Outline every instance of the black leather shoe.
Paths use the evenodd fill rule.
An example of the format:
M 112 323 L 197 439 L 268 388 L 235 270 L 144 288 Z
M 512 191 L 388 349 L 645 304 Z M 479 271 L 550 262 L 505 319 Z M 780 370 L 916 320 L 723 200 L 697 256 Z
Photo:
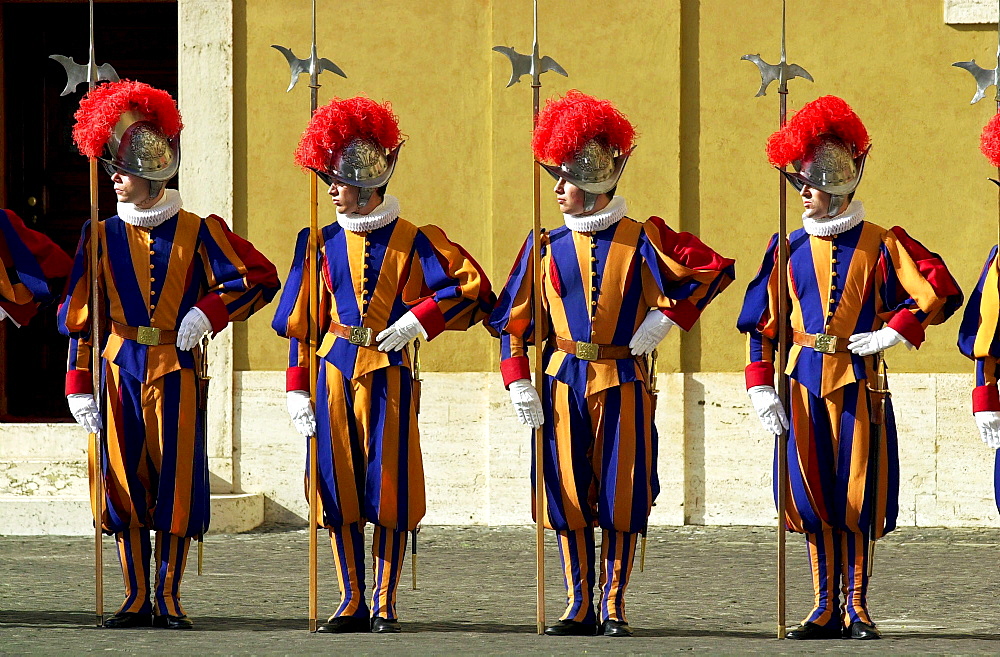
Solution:
M 389 619 L 378 617 L 376 617 L 371 619 L 371 632 L 376 633 L 397 633 L 401 632 L 401 627 L 397 619 Z
M 186 615 L 177 616 L 169 615 L 157 615 L 153 617 L 153 626 L 158 628 L 176 630 L 188 630 L 193 629 L 193 621 Z
M 364 617 L 340 616 L 342 617 L 332 617 L 325 623 L 319 625 L 317 629 L 317 633 L 351 633 L 370 632 L 369 618 Z
M 586 623 L 569 620 L 559 620 L 556 624 L 546 627 L 544 633 L 550 636 L 595 636 L 597 627 L 595 623 Z
M 633 637 L 633 632 L 629 625 L 625 622 L 611 619 L 606 619 L 601 625 L 601 635 L 612 637 Z
M 814 640 L 837 639 L 841 638 L 842 629 L 839 623 L 826 626 L 819 625 L 811 622 L 805 622 L 786 633 L 785 638 L 793 640 Z
M 851 623 L 850 627 L 845 629 L 843 634 L 844 638 L 863 640 L 874 640 L 881 639 L 881 634 L 874 624 L 870 625 L 860 621 Z
M 152 614 L 149 612 L 119 612 L 103 620 L 103 627 L 111 629 L 119 629 L 141 627 L 150 627 L 152 624 Z

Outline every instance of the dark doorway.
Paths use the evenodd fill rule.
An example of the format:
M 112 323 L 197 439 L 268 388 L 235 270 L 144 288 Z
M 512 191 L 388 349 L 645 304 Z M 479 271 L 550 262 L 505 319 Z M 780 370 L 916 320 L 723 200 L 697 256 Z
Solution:
M 9 208 L 23 218 L 30 228 L 46 233 L 71 256 L 75 251 L 82 226 L 89 216 L 89 182 L 87 161 L 79 155 L 71 139 L 73 115 L 86 88 L 81 84 L 76 92 L 60 98 L 66 79 L 64 68 L 48 56 L 59 53 L 86 64 L 88 57 L 88 3 L 0 0 L 0 37 L 3 56 L 2 101 L 3 134 L 0 138 L 0 160 L 4 169 L 0 185 L 0 207 Z M 54 307 L 41 312 L 29 326 L 18 330 L 6 322 L 0 323 L 0 421 L 11 422 L 70 420 L 63 391 L 67 342 L 56 330 L 56 311 Z M 138 79 L 177 95 L 177 2 L 114 2 L 95 3 L 95 46 L 98 63 L 111 63 L 122 78 Z M 115 213 L 115 195 L 103 176 L 99 181 L 100 215 L 109 216 Z

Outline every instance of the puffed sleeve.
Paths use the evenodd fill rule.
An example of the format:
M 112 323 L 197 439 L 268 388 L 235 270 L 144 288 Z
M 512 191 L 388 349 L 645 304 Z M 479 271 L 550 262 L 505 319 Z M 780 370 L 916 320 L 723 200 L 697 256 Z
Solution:
M 976 383 L 972 396 L 972 411 L 1000 411 L 1000 397 L 997 385 L 997 367 L 1000 356 L 1000 341 L 997 336 L 1000 319 L 1000 289 L 997 264 L 997 246 L 991 249 L 975 288 L 971 293 L 963 315 L 963 320 L 959 331 L 958 346 L 962 354 L 975 361 Z
M 248 241 L 232 232 L 220 217 L 212 214 L 202 222 L 199 253 L 202 259 L 207 280 L 207 288 L 205 294 L 195 305 L 206 314 L 212 325 L 213 333 L 218 333 L 231 322 L 244 320 L 271 301 L 281 287 L 275 266 Z
M 65 394 L 84 393 L 93 393 L 91 373 L 91 327 L 90 304 L 91 281 L 90 270 L 91 224 L 89 220 L 83 226 L 80 240 L 72 264 L 65 296 L 58 310 L 58 327 L 60 332 L 69 337 L 67 373 L 65 384 Z M 104 282 L 103 273 L 98 278 L 100 298 L 104 298 Z M 98 258 L 102 255 L 99 249 Z
M 639 249 L 645 265 L 642 271 L 646 304 L 651 308 L 658 308 L 685 331 L 690 330 L 708 304 L 735 279 L 734 260 L 722 257 L 690 233 L 673 231 L 658 217 L 654 216 L 644 223 L 642 240 Z
M 761 265 L 757 273 L 748 286 L 741 311 L 737 323 L 737 328 L 748 336 L 748 353 L 745 377 L 747 389 L 759 385 L 774 386 L 774 351 L 778 336 L 778 277 L 779 271 L 777 265 L 778 235 L 774 234 L 770 240 Z
M 68 278 L 72 264 L 71 258 L 43 233 L 29 229 L 15 213 L 9 210 L 0 210 L 0 306 L 20 326 L 30 321 L 39 308 L 55 301 L 61 289 L 61 283 L 57 284 L 56 280 Z
M 320 329 L 318 336 L 316 330 L 317 320 L 310 316 L 309 310 L 312 264 L 313 258 L 309 248 L 309 228 L 303 228 L 298 235 L 291 267 L 272 322 L 272 328 L 281 336 L 289 339 L 289 354 L 286 375 L 286 390 L 309 390 L 309 335 L 316 335 L 316 345 L 320 344 L 329 326 L 331 300 L 328 285 L 320 285 L 319 308 L 318 314 Z M 321 250 L 318 260 L 325 276 L 325 258 Z
M 414 242 L 415 259 L 403 291 L 403 302 L 419 320 L 428 338 L 432 339 L 445 330 L 465 330 L 487 319 L 495 301 L 490 282 L 481 267 L 460 245 L 451 241 L 441 229 L 432 225 L 420 227 Z
M 944 322 L 963 304 L 963 293 L 940 256 L 931 252 L 897 225 L 884 234 L 878 265 L 880 284 L 878 292 L 876 312 L 887 325 L 897 331 L 914 347 L 919 347 L 924 340 L 926 327 Z
M 505 386 L 516 380 L 530 377 L 530 370 L 527 347 L 535 343 L 535 318 L 533 312 L 533 284 L 534 260 L 533 235 L 530 231 L 514 263 L 505 285 L 501 291 L 496 305 L 486 325 L 492 334 L 500 338 L 500 367 Z M 549 332 L 549 326 L 547 312 L 543 312 L 540 322 L 540 334 L 545 337 Z M 543 233 L 540 242 L 543 258 L 548 242 L 548 235 Z

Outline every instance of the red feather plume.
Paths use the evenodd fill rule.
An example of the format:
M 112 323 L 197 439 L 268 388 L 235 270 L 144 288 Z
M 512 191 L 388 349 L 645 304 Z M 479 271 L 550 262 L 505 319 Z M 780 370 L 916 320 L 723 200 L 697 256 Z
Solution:
M 779 130 L 771 135 L 767 141 L 766 150 L 770 163 L 777 167 L 782 167 L 802 158 L 811 146 L 815 144 L 820 136 L 832 134 L 851 146 L 856 156 L 867 149 L 870 143 L 868 132 L 860 119 L 850 106 L 839 97 L 828 95 L 819 98 L 805 105 Z
M 121 115 L 126 111 L 135 110 L 142 113 L 164 133 L 167 138 L 174 139 L 183 128 L 181 116 L 174 100 L 168 93 L 144 83 L 130 80 L 100 84 L 92 90 L 83 98 L 75 115 L 76 122 L 73 128 L 73 139 L 82 154 L 89 157 L 96 157 L 100 155 Z
M 391 104 L 387 101 L 381 104 L 366 97 L 359 96 L 347 99 L 334 98 L 329 104 L 317 109 L 302 136 L 295 152 L 295 162 L 303 168 L 324 170 L 329 166 L 331 153 L 337 152 L 355 138 L 362 137 L 373 139 L 383 148 L 391 150 L 400 144 L 402 137 L 398 124 L 398 119 L 392 112 Z
M 980 139 L 980 150 L 987 158 L 993 166 L 1000 168 L 1000 114 L 995 114 L 983 129 Z
M 532 146 L 536 160 L 551 164 L 560 164 L 568 160 L 589 140 L 598 139 L 607 146 L 624 153 L 632 148 L 636 133 L 634 128 L 625 115 L 618 111 L 610 101 L 598 99 L 576 90 L 570 90 L 563 98 L 548 101 L 538 115 L 537 125 L 533 133 Z

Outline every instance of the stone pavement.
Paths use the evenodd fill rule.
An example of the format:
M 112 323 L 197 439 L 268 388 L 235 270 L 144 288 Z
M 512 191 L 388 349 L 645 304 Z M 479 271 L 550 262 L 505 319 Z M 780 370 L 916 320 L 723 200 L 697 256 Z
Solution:
M 880 651 L 950 654 L 1000 651 L 1000 567 L 1000 530 L 901 529 L 880 543 L 876 558 L 876 578 L 871 590 L 872 611 L 887 639 L 879 642 L 827 641 L 811 644 L 774 640 L 774 531 L 763 528 L 705 527 L 655 528 L 650 533 L 645 573 L 635 568 L 629 599 L 629 617 L 637 636 L 631 639 L 538 637 L 534 633 L 534 532 L 532 528 L 426 527 L 420 535 L 420 590 L 410 591 L 408 562 L 397 602 L 405 633 L 398 635 L 311 635 L 305 630 L 307 537 L 303 530 L 208 536 L 205 551 L 205 574 L 198 578 L 193 558 L 185 579 L 184 604 L 196 623 L 196 631 L 137 630 L 111 631 L 92 628 L 93 582 L 89 539 L 74 537 L 0 537 L 0 654 L 44 653 L 263 654 L 344 653 L 358 654 L 527 653 L 551 654 L 610 653 L 653 654 L 678 651 L 733 653 L 871 652 Z M 811 590 L 802 538 L 789 534 L 788 625 L 794 625 L 810 608 Z M 327 542 L 321 541 L 320 616 L 332 613 L 338 596 Z M 562 583 L 554 543 L 548 549 L 548 618 L 553 622 L 561 611 Z M 121 597 L 120 577 L 112 542 L 106 540 L 106 608 L 113 613 Z

